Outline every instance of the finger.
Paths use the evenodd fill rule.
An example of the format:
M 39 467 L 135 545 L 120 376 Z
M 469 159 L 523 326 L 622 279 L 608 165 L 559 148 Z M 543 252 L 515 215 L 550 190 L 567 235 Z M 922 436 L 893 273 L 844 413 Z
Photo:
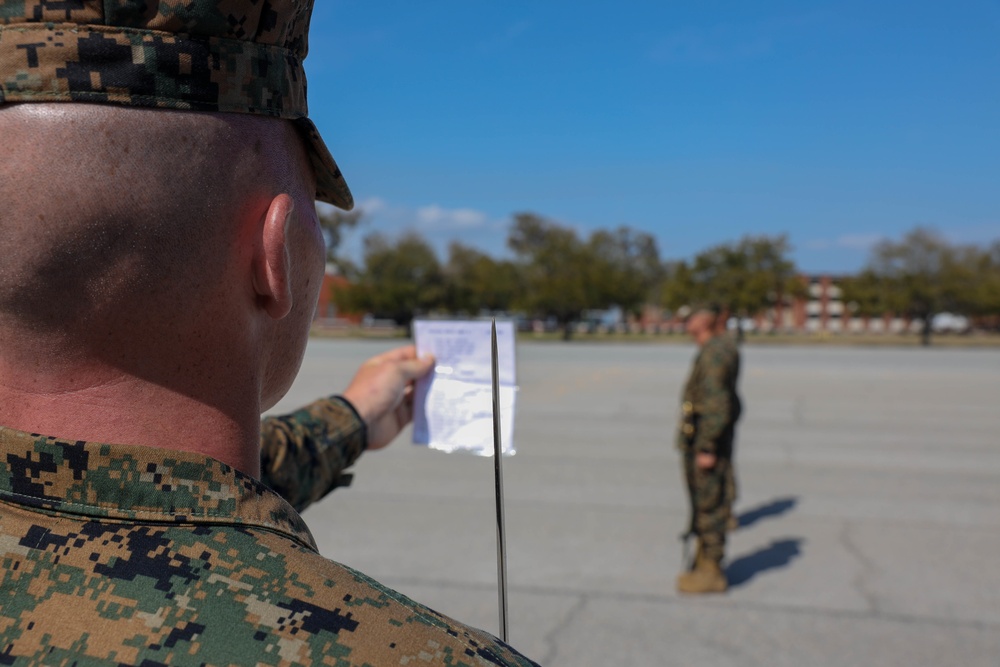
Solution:
M 424 376 L 433 368 L 435 361 L 433 355 L 427 355 L 423 357 L 411 359 L 404 361 L 399 361 L 398 366 L 399 370 L 406 381 L 413 380 Z
M 412 401 L 404 401 L 397 407 L 396 413 L 397 425 L 397 429 L 400 430 L 412 421 L 413 417 L 413 408 Z

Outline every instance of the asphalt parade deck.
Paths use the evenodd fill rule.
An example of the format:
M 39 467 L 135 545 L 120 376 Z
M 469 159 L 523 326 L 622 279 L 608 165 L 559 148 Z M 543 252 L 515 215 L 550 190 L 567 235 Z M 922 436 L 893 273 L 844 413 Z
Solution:
M 516 457 L 505 459 L 510 643 L 548 667 L 703 665 L 833 666 L 1000 665 L 1000 350 L 744 346 L 741 388 L 745 408 L 736 443 L 740 528 L 731 535 L 728 553 L 729 594 L 688 599 L 674 592 L 674 579 L 683 564 L 679 538 L 689 512 L 673 442 L 680 391 L 694 353 L 693 345 L 528 344 L 518 345 L 518 400 L 515 430 Z M 354 469 L 355 481 L 304 513 L 324 555 L 355 567 L 449 616 L 498 634 L 492 462 L 468 455 L 446 455 L 409 444 L 409 430 L 388 449 L 366 454 Z M 274 413 L 344 388 L 360 362 L 398 342 L 313 340 L 296 384 Z

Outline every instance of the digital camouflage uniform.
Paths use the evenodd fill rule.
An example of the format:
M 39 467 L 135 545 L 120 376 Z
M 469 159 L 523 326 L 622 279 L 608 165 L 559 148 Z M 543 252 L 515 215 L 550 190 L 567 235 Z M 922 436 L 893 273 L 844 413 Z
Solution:
M 735 482 L 732 466 L 732 454 L 735 424 L 741 414 L 741 403 L 736 391 L 740 362 L 739 353 L 734 339 L 726 334 L 718 334 L 709 339 L 699 350 L 684 389 L 682 401 L 682 416 L 677 441 L 683 457 L 684 473 L 691 503 L 692 517 L 690 530 L 698 536 L 703 557 L 718 563 L 723 559 L 726 530 L 735 496 Z M 712 453 L 718 457 L 715 466 L 706 470 L 697 468 L 694 455 L 699 452 Z
M 348 401 L 340 397 L 331 397 L 318 400 L 290 414 L 262 419 L 260 441 L 261 461 L 261 481 L 280 495 L 300 512 L 338 486 L 347 484 L 349 477 L 342 472 L 356 461 L 367 446 L 367 435 L 365 425 Z
M 289 504 L 262 484 L 220 462 L 198 454 L 141 447 L 62 440 L 0 428 L 0 664 L 287 665 L 405 665 L 471 667 L 535 664 L 493 637 L 443 617 L 351 569 L 320 557 L 306 525 Z

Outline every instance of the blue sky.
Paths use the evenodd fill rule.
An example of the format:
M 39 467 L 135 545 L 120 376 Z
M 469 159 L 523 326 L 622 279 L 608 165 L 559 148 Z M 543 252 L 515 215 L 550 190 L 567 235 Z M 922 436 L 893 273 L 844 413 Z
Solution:
M 748 235 L 788 233 L 799 268 L 810 272 L 855 270 L 863 264 L 871 244 L 881 237 L 897 238 L 917 224 L 933 226 L 955 242 L 987 242 L 1000 237 L 1000 6 L 995 0 L 919 1 L 755 2 L 444 0 L 319 0 L 314 11 L 308 60 L 310 110 L 369 220 L 347 240 L 351 249 L 370 231 L 418 230 L 443 251 L 451 238 L 502 255 L 511 214 L 530 210 L 587 233 L 624 224 L 654 234 L 664 258 L 687 258 L 709 246 Z

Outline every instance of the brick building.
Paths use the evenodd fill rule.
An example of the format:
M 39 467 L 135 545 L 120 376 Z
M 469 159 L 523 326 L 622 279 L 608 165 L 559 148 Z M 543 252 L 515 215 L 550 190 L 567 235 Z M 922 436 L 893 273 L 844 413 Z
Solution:
M 329 268 L 324 276 L 322 285 L 319 293 L 318 302 L 314 317 L 314 321 L 326 323 L 344 323 L 357 324 L 361 322 L 362 316 L 358 314 L 339 312 L 333 297 L 334 289 L 338 287 L 342 288 L 350 285 L 349 281 L 344 277 L 333 272 Z

